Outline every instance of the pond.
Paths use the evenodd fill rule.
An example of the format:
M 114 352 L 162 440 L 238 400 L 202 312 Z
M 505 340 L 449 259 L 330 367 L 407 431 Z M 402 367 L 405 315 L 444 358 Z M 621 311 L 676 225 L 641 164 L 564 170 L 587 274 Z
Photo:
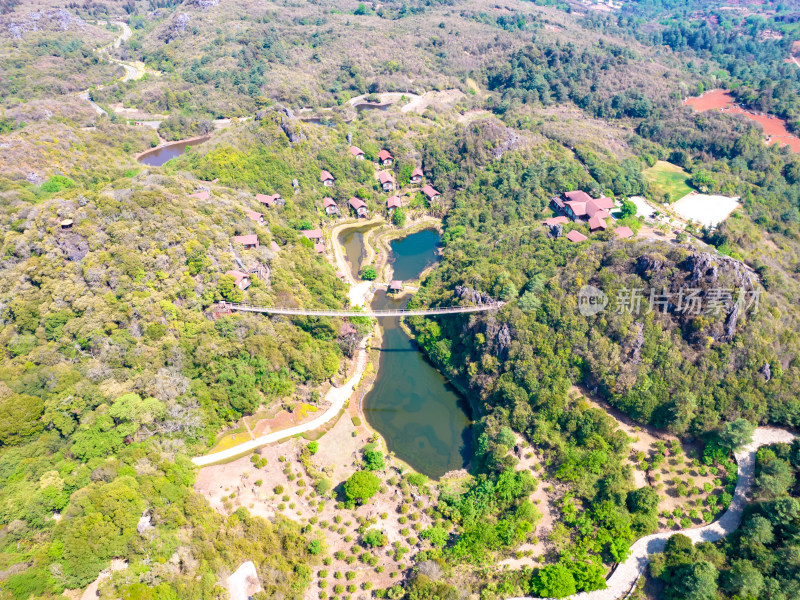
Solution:
M 389 262 L 393 268 L 393 279 L 404 280 L 416 279 L 422 272 L 436 261 L 438 249 L 441 239 L 439 233 L 433 229 L 427 229 L 390 242 L 391 251 Z
M 377 110 L 386 111 L 392 104 L 391 102 L 383 104 L 379 103 L 361 102 L 354 105 L 354 107 L 359 113 L 366 110 Z
M 188 147 L 198 145 L 208 140 L 208 136 L 203 138 L 181 141 L 161 146 L 145 153 L 140 156 L 138 160 L 141 163 L 150 166 L 161 166 L 168 161 L 181 155 L 185 152 Z
M 363 412 L 372 427 L 383 436 L 390 451 L 413 468 L 436 480 L 449 471 L 466 467 L 472 455 L 472 438 L 470 408 L 468 403 L 437 369 L 429 363 L 400 325 L 397 318 L 379 318 L 383 338 L 377 376 L 372 388 L 363 399 Z M 426 230 L 391 243 L 393 254 L 391 258 L 398 278 L 414 279 L 434 261 L 440 237 L 434 230 Z M 408 296 L 394 299 L 379 289 L 370 305 L 375 309 L 404 307 L 408 301 Z
M 339 242 L 344 249 L 345 257 L 354 279 L 358 281 L 362 262 L 366 255 L 364 237 L 368 231 L 377 225 L 371 225 L 349 228 L 341 232 L 339 236 Z

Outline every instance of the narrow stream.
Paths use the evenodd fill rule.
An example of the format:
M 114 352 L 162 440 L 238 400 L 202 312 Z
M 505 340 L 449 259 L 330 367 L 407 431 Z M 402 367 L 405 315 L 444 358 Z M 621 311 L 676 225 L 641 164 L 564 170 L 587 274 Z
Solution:
M 382 331 L 382 346 L 377 376 L 372 388 L 363 399 L 363 412 L 368 421 L 384 438 L 390 451 L 416 470 L 436 480 L 449 471 L 466 467 L 472 454 L 469 404 L 426 359 L 395 318 L 383 318 L 378 321 Z M 393 264 L 396 279 L 416 279 L 422 271 L 435 261 L 440 238 L 436 231 L 425 230 L 392 242 L 390 260 Z M 401 307 L 407 304 L 409 296 L 396 298 L 379 289 L 370 305 L 375 309 Z

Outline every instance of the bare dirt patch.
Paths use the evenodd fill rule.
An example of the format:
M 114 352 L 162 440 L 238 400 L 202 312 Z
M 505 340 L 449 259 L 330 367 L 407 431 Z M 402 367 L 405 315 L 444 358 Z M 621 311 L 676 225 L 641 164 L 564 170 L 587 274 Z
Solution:
M 248 456 L 225 464 L 206 467 L 200 470 L 194 487 L 219 513 L 228 514 L 244 506 L 253 514 L 272 519 L 278 514 L 307 525 L 325 542 L 327 551 L 324 566 L 314 573 L 312 583 L 304 594 L 307 599 L 316 599 L 323 588 L 329 593 L 339 585 L 360 591 L 367 582 L 375 587 L 387 587 L 400 580 L 400 575 L 411 566 L 410 557 L 427 544 L 419 540 L 419 532 L 432 524 L 425 510 L 435 503 L 438 495 L 435 487 L 427 485 L 420 489 L 409 485 L 399 477 L 397 467 L 387 465 L 383 472 L 375 472 L 382 480 L 381 490 L 366 505 L 350 510 L 335 502 L 336 491 L 317 493 L 300 459 L 300 451 L 308 442 L 293 439 L 258 449 L 259 458 L 267 461 L 266 467 L 257 468 Z M 311 459 L 337 486 L 359 467 L 359 450 L 367 443 L 366 432 L 360 432 L 345 413 L 330 431 L 319 440 L 319 451 Z M 369 549 L 360 544 L 362 528 L 382 530 L 387 538 L 386 546 Z

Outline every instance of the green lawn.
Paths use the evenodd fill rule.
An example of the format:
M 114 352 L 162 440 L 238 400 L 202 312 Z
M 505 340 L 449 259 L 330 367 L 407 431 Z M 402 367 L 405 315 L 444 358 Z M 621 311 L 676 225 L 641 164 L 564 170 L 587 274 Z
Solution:
M 646 169 L 643 173 L 648 182 L 652 184 L 657 193 L 665 194 L 669 193 L 671 197 L 671 202 L 674 202 L 691 192 L 693 189 L 688 183 L 689 178 L 684 169 L 665 161 L 657 161 L 653 167 Z

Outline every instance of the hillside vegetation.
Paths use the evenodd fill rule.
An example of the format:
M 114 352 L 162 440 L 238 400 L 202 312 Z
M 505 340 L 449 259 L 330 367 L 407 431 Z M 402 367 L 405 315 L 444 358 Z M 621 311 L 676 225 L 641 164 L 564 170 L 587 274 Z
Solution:
M 705 3 L 636 2 L 619 11 L 587 9 L 582 3 L 452 1 L 369 4 L 338 2 L 274 4 L 240 0 L 111 0 L 23 3 L 0 1 L 0 345 L 0 600 L 50 598 L 85 587 L 117 558 L 128 564 L 101 586 L 101 598 L 224 599 L 226 578 L 246 560 L 255 562 L 263 598 L 496 600 L 524 594 L 555 598 L 605 587 L 605 577 L 637 539 L 671 523 L 685 527 L 711 522 L 729 506 L 737 476 L 732 454 L 755 424 L 799 426 L 800 158 L 788 149 L 765 145 L 759 128 L 737 115 L 693 112 L 681 99 L 714 87 L 727 87 L 745 106 L 779 115 L 797 127 L 800 71 L 784 61 L 799 33 L 789 6 L 727 9 Z M 373 216 L 387 214 L 376 161 L 382 148 L 394 155 L 392 170 L 404 192 L 402 219 L 437 218 L 444 228 L 441 260 L 422 282 L 412 306 L 449 306 L 490 299 L 506 303 L 499 312 L 407 320 L 420 349 L 473 402 L 475 454 L 468 471 L 434 484 L 383 454 L 376 433 L 359 452 L 339 457 L 353 472 L 335 482 L 310 461 L 329 433 L 275 465 L 253 454 L 253 470 L 282 471 L 287 479 L 258 501 L 277 504 L 258 518 L 254 506 L 233 508 L 233 489 L 215 504 L 192 488 L 197 472 L 190 459 L 240 431 L 243 417 L 280 409 L 313 412 L 324 390 L 344 380 L 358 344 L 374 327 L 368 319 L 286 318 L 216 310 L 223 299 L 267 306 L 346 307 L 348 288 L 337 275 L 322 197 L 331 197 L 345 215 L 350 197 L 363 199 Z M 791 564 L 797 520 L 797 448 L 780 446 L 759 452 L 757 495 L 741 532 L 722 544 L 691 547 L 676 537 L 650 574 L 668 583 L 664 598 L 790 600 L 797 587 Z M 642 194 L 657 206 L 686 187 L 743 198 L 740 210 L 714 231 L 692 227 L 675 237 L 630 215 L 616 222 L 642 234 L 624 242 L 610 229 L 576 245 L 543 226 L 552 198 L 572 189 L 619 199 Z M 121 72 L 94 52 L 120 34 L 108 19 L 125 19 L 133 36 L 111 52 L 120 59 L 144 61 L 151 70 L 139 80 L 116 82 Z M 208 132 L 211 138 L 159 169 L 139 165 L 135 156 L 163 141 Z M 700 314 L 677 310 L 676 297 L 691 288 L 707 301 L 721 288 L 731 293 Z M 631 289 L 672 297 L 662 310 L 622 311 Z M 579 291 L 587 284 L 603 290 L 610 304 L 593 316 L 579 311 Z M 391 91 L 392 107 L 358 112 L 348 103 L 361 95 L 375 102 Z M 410 179 L 415 167 L 442 196 L 430 201 Z M 643 451 L 637 428 L 673 437 Z M 309 517 L 279 516 L 305 494 Z M 254 195 L 277 193 L 286 206 L 265 208 Z M 252 273 L 250 288 L 239 290 L 228 270 Z M 390 511 L 399 529 L 391 543 L 380 525 Z M 301 232 L 323 228 L 323 253 Z M 352 414 L 343 436 L 357 438 L 361 419 Z M 673 490 L 686 507 L 659 511 Z M 233 236 L 255 234 L 259 247 L 245 249 Z M 641 479 L 663 465 L 671 480 Z M 568 223 L 560 230 L 590 233 L 586 223 Z M 322 168 L 336 178 L 330 189 L 319 180 Z M 99 110 L 75 93 L 88 88 Z M 327 535 L 351 547 L 333 551 Z M 352 157 L 351 144 L 363 149 L 364 161 Z M 334 521 L 317 520 L 327 504 Z

